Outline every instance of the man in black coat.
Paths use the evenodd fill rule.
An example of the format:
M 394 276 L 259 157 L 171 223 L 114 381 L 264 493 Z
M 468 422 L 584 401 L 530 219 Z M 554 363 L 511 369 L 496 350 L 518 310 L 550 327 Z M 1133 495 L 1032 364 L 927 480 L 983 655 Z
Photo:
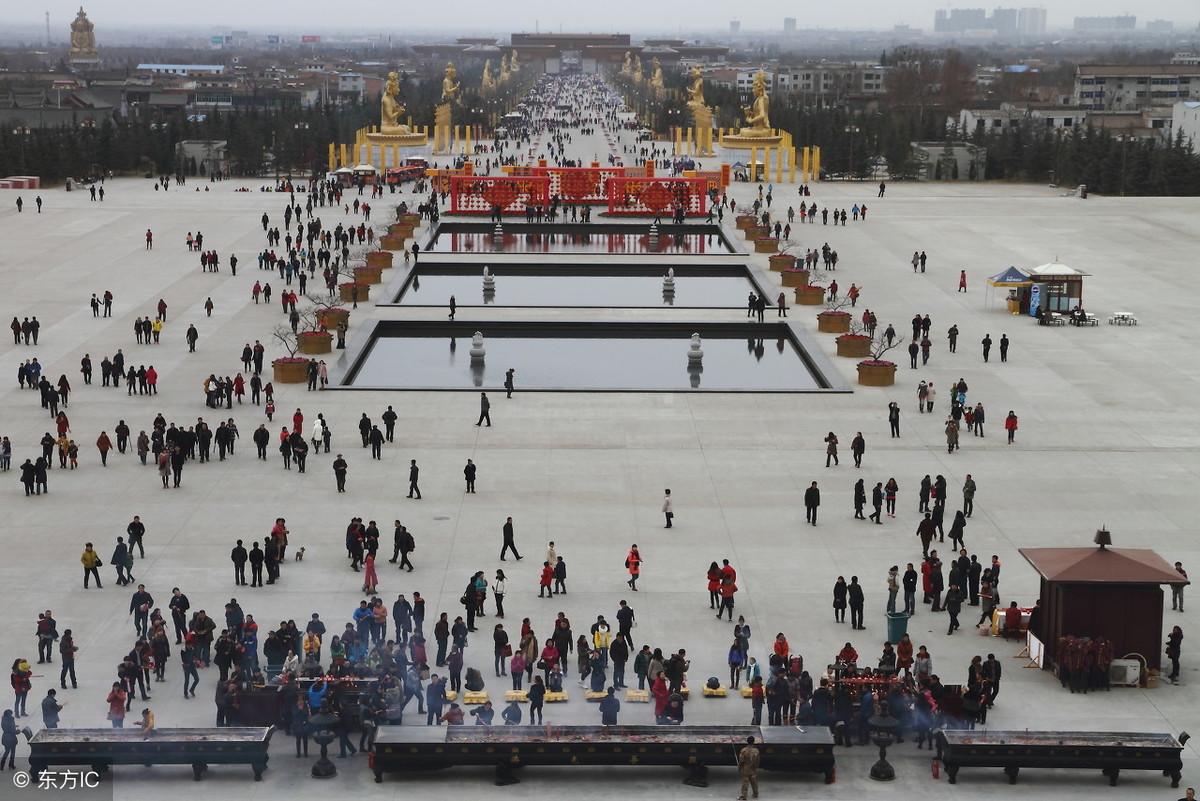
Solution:
M 381 452 L 382 446 L 385 441 L 385 436 L 380 430 L 377 425 L 373 425 L 369 431 L 368 440 L 371 447 L 371 454 L 373 459 L 381 460 Z
M 258 458 L 262 460 L 267 460 L 267 448 L 270 442 L 270 432 L 266 429 L 265 424 L 261 424 L 254 432 L 252 437 L 257 449 Z
M 382 419 L 385 425 L 386 438 L 389 443 L 394 441 L 394 432 L 395 426 L 398 416 L 390 404 L 382 415 Z
M 506 561 L 505 554 L 511 549 L 518 561 L 522 559 L 515 546 L 515 537 L 512 517 L 508 517 L 503 527 L 503 544 L 500 556 L 500 561 Z
M 873 513 L 867 518 L 874 520 L 876 524 L 881 524 L 881 519 L 882 507 L 884 499 L 883 483 L 878 481 L 872 491 L 872 499 Z
M 365 413 L 363 413 L 360 419 L 358 426 L 362 440 L 362 444 L 365 449 L 369 444 L 369 438 L 372 427 L 372 423 Z
M 234 565 L 235 571 L 235 584 L 241 586 L 246 584 L 245 575 L 245 566 L 248 559 L 248 553 L 244 546 L 243 541 L 239 539 L 231 552 L 230 558 Z
M 480 406 L 481 410 L 479 418 L 475 425 L 478 427 L 486 420 L 487 427 L 491 427 L 490 414 L 490 402 L 485 392 L 481 392 Z
M 851 615 L 852 628 L 860 630 L 865 629 L 863 623 L 864 595 L 862 587 L 858 582 L 857 576 L 852 576 L 850 583 L 847 588 L 847 600 Z
M 345 492 L 345 482 L 348 469 L 348 465 L 342 454 L 338 454 L 332 465 L 333 470 L 335 473 L 335 478 L 338 492 Z
M 268 537 L 265 547 L 264 554 L 264 565 L 267 575 L 267 584 L 274 584 L 279 575 L 279 547 L 274 537 Z
M 415 541 L 412 535 L 400 521 L 396 519 L 394 537 L 394 556 L 388 561 L 395 563 L 400 559 L 399 568 L 403 570 L 406 566 L 410 573 L 414 568 L 409 559 L 409 555 L 415 548 Z
M 805 491 L 804 498 L 804 502 L 806 510 L 806 521 L 816 526 L 817 510 L 820 504 L 820 494 L 817 482 L 813 481 L 810 487 Z
M 253 545 L 248 555 L 248 559 L 251 566 L 251 587 L 259 587 L 263 586 L 263 567 L 265 559 L 265 555 L 257 541 Z
M 132 595 L 129 610 L 134 619 L 135 629 L 139 637 L 148 637 L 148 615 L 154 604 L 153 597 L 145 589 L 145 584 L 139 584 L 136 592 Z
M 910 615 L 915 614 L 915 597 L 917 584 L 919 576 L 912 563 L 908 563 L 906 570 L 902 578 L 902 584 L 904 596 L 904 603 L 905 611 Z
M 184 593 L 177 587 L 172 590 L 172 597 L 169 603 L 176 639 L 176 644 L 182 644 L 187 632 L 187 612 L 190 608 L 190 601 Z

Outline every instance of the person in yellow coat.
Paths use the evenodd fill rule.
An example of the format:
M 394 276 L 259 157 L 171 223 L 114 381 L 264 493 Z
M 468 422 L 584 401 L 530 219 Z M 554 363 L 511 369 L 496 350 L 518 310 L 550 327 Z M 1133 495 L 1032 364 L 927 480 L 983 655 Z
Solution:
M 154 344 L 158 344 L 160 340 L 160 335 L 164 325 L 163 321 L 157 318 L 152 321 L 152 331 Z

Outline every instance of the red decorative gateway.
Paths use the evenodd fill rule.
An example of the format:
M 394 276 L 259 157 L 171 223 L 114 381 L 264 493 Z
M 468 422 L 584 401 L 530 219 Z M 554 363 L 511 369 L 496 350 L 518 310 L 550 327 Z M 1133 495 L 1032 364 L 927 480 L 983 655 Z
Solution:
M 550 178 L 543 176 L 507 176 L 491 177 L 469 176 L 452 176 L 450 180 L 450 213 L 490 214 L 494 206 L 499 205 L 506 214 L 521 214 L 529 206 L 539 204 L 548 209 L 550 200 Z
M 550 189 L 551 196 L 557 195 L 565 202 L 599 204 L 608 202 L 606 187 L 608 179 L 627 176 L 625 167 L 530 167 L 529 174 L 549 177 L 551 182 Z
M 670 178 L 616 177 L 609 179 L 607 189 L 609 214 L 670 217 L 677 208 L 682 208 L 686 215 L 702 215 L 706 213 L 708 181 L 703 178 Z

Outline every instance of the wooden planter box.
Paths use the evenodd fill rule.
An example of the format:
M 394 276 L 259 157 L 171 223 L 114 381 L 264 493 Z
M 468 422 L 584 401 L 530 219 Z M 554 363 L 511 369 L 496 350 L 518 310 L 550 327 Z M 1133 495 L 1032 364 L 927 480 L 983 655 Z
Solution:
M 893 363 L 864 361 L 857 364 L 858 376 L 858 384 L 865 386 L 890 386 L 894 384 L 897 366 Z
M 792 268 L 781 271 L 782 286 L 789 287 L 807 287 L 809 279 L 809 270 Z
M 754 241 L 754 248 L 756 253 L 776 253 L 778 250 L 778 240 L 774 237 L 762 237 Z
M 849 332 L 850 328 L 851 317 L 848 313 L 836 312 L 830 311 L 817 314 L 818 327 L 818 331 L 828 333 L 833 333 L 844 334 Z
M 382 282 L 382 272 L 381 268 L 368 266 L 358 266 L 354 268 L 354 277 L 356 283 L 367 284 L 378 284 Z
M 317 332 L 300 332 L 297 336 L 298 352 L 305 354 L 319 354 L 330 353 L 332 350 L 332 334 L 325 332 L 315 331 Z
M 421 224 L 421 215 L 418 213 L 407 213 L 400 216 L 399 223 L 408 224 L 415 228 Z
M 838 356 L 857 358 L 862 359 L 870 356 L 871 342 L 871 338 L 865 336 L 853 335 L 844 335 L 838 337 L 836 341 L 836 352 Z
M 754 225 L 756 218 L 750 215 L 738 215 L 735 219 L 736 230 L 743 230 Z
M 318 309 L 316 314 L 318 323 L 331 331 L 335 330 L 340 322 L 348 328 L 348 322 L 351 311 L 344 309 Z
M 414 228 L 413 225 L 401 222 L 389 224 L 388 231 L 388 235 L 404 237 L 406 238 L 412 236 Z
M 406 238 L 402 236 L 397 236 L 388 234 L 384 234 L 379 238 L 380 247 L 388 251 L 399 251 L 405 249 L 405 242 Z
M 751 226 L 744 229 L 744 235 L 746 240 L 752 242 L 760 238 L 771 236 L 771 228 L 768 226 Z
M 272 362 L 273 372 L 273 381 L 277 383 L 307 383 L 307 377 L 308 361 L 286 362 L 278 360 Z
M 776 254 L 769 257 L 770 270 L 775 271 L 783 271 L 795 268 L 796 257 L 790 254 Z
M 393 253 L 389 250 L 383 250 L 381 251 L 371 251 L 366 254 L 366 264 L 371 267 L 388 268 L 392 268 Z
M 339 286 L 341 299 L 346 302 L 353 302 L 354 299 L 351 293 L 353 288 L 357 285 L 358 295 L 357 301 L 362 302 L 369 300 L 370 290 L 370 285 L 360 283 L 355 285 L 349 284 L 343 284 Z
M 795 300 L 798 305 L 816 306 L 820 305 L 824 302 L 825 294 L 825 288 L 821 286 L 800 286 L 795 288 Z

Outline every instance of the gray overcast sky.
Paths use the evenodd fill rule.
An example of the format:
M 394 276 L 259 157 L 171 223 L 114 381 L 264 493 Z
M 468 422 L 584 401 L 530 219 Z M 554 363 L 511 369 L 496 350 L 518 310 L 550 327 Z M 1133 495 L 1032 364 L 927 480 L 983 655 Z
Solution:
M 319 34 L 323 29 L 358 30 L 378 28 L 380 33 L 396 35 L 415 29 L 456 29 L 510 31 L 569 31 L 598 32 L 726 30 L 729 19 L 740 18 L 743 30 L 780 30 L 784 16 L 796 16 L 801 27 L 886 28 L 901 22 L 931 30 L 935 9 L 954 6 L 991 8 L 1040 4 L 1017 0 L 1010 2 L 937 2 L 933 0 L 863 0 L 803 3 L 792 0 L 760 0 L 750 3 L 730 3 L 717 0 L 695 0 L 649 3 L 644 0 L 595 0 L 588 2 L 553 0 L 469 1 L 447 5 L 389 0 L 354 0 L 340 5 L 290 0 L 207 0 L 197 3 L 155 3 L 142 0 L 89 0 L 83 4 L 102 41 L 103 25 L 199 25 L 209 29 L 274 28 L 281 31 Z M 1074 17 L 1136 13 L 1140 27 L 1146 20 L 1167 19 L 1193 29 L 1200 18 L 1200 4 L 1195 0 L 1075 0 L 1045 4 L 1050 27 L 1070 26 Z M 44 13 L 50 11 L 52 29 L 65 29 L 78 7 L 73 3 L 50 4 L 6 1 L 0 23 L 44 23 Z

